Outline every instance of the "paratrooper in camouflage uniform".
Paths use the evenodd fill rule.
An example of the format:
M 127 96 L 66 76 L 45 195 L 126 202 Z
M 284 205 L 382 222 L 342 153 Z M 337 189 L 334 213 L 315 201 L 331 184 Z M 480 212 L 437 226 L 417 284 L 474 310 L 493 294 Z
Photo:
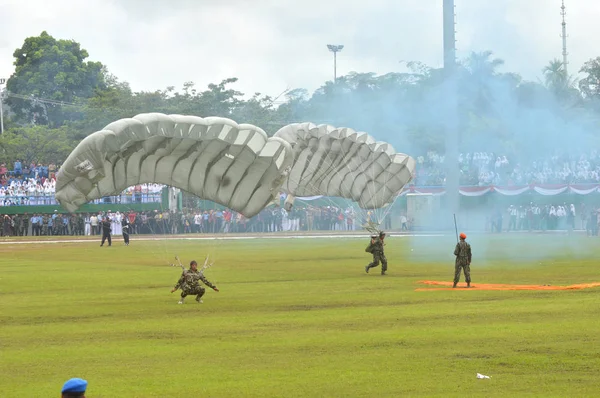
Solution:
M 382 231 L 377 235 L 372 235 L 370 245 L 364 250 L 367 252 L 372 253 L 373 257 L 373 261 L 365 267 L 365 272 L 368 273 L 370 268 L 378 267 L 380 261 L 382 265 L 381 271 L 381 275 L 385 275 L 387 268 L 387 260 L 384 253 L 384 241 L 386 234 Z
M 204 287 L 200 285 L 199 280 L 209 287 L 218 292 L 218 288 L 206 279 L 202 272 L 197 270 L 197 261 L 191 261 L 189 270 L 184 270 L 178 282 L 171 291 L 172 293 L 181 288 L 181 298 L 178 304 L 183 304 L 184 300 L 187 295 L 196 295 L 196 300 L 199 304 L 203 302 L 201 299 L 205 292 L 206 291 Z

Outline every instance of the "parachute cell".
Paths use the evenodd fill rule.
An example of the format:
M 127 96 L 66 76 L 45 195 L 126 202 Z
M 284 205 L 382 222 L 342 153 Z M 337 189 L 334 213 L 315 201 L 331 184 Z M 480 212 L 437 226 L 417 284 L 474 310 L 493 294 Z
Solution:
M 289 169 L 293 162 L 293 152 L 290 144 L 279 137 L 269 138 L 261 128 L 247 124 L 239 124 L 229 119 L 216 117 L 204 118 L 189 116 L 152 113 L 119 120 L 88 136 L 74 149 L 58 172 L 56 183 L 56 200 L 71 213 L 91 200 L 118 194 L 130 186 L 146 183 L 156 183 L 176 187 L 239 212 L 248 218 L 256 215 L 277 195 Z
M 356 201 L 362 209 L 376 209 L 391 204 L 402 188 L 412 180 L 415 168 L 415 161 L 410 156 L 396 152 L 390 144 L 376 141 L 370 135 L 347 128 L 337 128 L 326 125 L 315 125 L 311 123 L 289 124 L 273 135 L 290 143 L 294 153 L 294 163 L 281 189 L 289 195 L 285 208 L 290 209 L 295 197 L 316 196 L 342 197 Z

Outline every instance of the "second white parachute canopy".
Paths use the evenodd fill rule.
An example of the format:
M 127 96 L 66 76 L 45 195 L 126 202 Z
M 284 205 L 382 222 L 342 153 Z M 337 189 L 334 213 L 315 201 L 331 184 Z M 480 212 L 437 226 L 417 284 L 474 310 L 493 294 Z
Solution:
M 310 123 L 289 124 L 275 133 L 274 137 L 285 140 L 292 145 L 294 156 L 294 163 L 288 176 L 282 186 L 282 190 L 292 196 L 286 205 L 291 205 L 295 197 L 321 195 L 331 197 L 341 197 L 353 200 L 363 209 L 376 209 L 391 204 L 405 185 L 411 181 L 414 175 L 416 162 L 413 158 L 405 154 L 397 153 L 390 144 L 377 141 L 365 132 L 357 132 L 349 128 L 337 128 L 327 125 L 317 125 Z
M 133 118 L 122 119 L 108 125 L 101 131 L 89 135 L 73 150 L 58 172 L 56 184 L 56 200 L 71 213 L 91 200 L 118 194 L 130 186 L 146 183 L 157 183 L 176 187 L 232 209 L 248 217 L 256 215 L 279 194 L 280 187 L 293 161 L 293 154 L 290 144 L 281 138 L 268 138 L 266 133 L 258 127 L 247 124 L 238 124 L 230 119 L 214 117 L 204 118 L 189 116 L 153 113 L 137 115 Z

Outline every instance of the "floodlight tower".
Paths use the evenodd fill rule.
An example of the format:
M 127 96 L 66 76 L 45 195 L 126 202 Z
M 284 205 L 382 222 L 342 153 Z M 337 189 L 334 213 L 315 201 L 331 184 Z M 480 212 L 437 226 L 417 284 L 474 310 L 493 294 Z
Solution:
M 567 50 L 567 42 L 566 23 L 565 18 L 566 14 L 564 0 L 562 0 L 561 12 L 562 20 L 562 47 L 563 53 L 562 51 L 563 59 L 563 65 L 565 76 L 568 77 L 567 67 L 568 63 L 567 56 L 568 55 Z
M 446 137 L 445 144 L 445 158 L 446 182 L 445 186 L 446 190 L 446 195 L 445 199 L 448 211 L 457 214 L 459 207 L 459 177 L 458 152 L 459 143 L 458 124 L 458 94 L 457 75 L 456 46 L 455 15 L 455 7 L 454 0 L 443 0 L 443 40 L 444 62 L 444 77 L 445 97 L 447 106 L 444 113 L 446 117 L 445 130 Z
M 334 55 L 334 84 L 336 83 L 337 79 L 337 53 L 341 51 L 344 47 L 344 45 L 334 45 L 328 44 L 327 47 Z

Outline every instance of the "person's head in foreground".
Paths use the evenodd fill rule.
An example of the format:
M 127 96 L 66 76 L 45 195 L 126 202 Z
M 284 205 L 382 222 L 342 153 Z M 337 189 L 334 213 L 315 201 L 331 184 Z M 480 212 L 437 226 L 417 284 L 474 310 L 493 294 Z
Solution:
M 85 398 L 85 394 L 87 387 L 87 381 L 80 378 L 73 378 L 65 382 L 61 391 L 61 398 Z

